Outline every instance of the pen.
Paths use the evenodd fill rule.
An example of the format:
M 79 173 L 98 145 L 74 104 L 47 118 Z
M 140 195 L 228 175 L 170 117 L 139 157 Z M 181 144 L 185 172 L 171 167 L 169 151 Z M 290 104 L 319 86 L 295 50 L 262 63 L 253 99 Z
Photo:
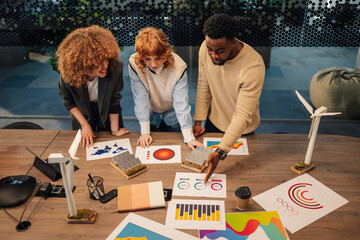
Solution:
M 97 190 L 97 187 L 96 187 L 93 179 L 90 173 L 89 172 L 88 176 L 91 183 L 91 187 L 93 187 L 93 190 L 91 192 L 96 199 L 99 199 L 100 195 L 98 191 L 97 192 L 96 190 Z M 96 191 L 96 193 L 95 195 L 95 191 Z
M 98 199 L 103 195 L 105 194 L 98 188 L 99 184 L 100 186 L 101 180 L 98 180 L 96 184 L 95 184 L 93 179 L 90 173 L 88 174 L 89 178 L 89 179 L 92 185 L 91 186 L 95 188 L 92 191 L 93 196 L 97 199 Z M 95 193 L 96 190 L 96 195 Z
M 93 185 L 94 185 L 94 182 L 92 177 L 90 173 L 88 175 L 90 180 Z
M 95 191 L 95 189 L 96 191 L 101 182 L 101 180 L 98 180 L 96 184 L 95 185 L 94 190 L 93 188 L 92 193 L 96 192 Z

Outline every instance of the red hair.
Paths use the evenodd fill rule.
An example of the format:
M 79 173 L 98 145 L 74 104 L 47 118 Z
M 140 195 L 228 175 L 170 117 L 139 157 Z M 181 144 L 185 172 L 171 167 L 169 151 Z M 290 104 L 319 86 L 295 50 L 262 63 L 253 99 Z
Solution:
M 174 67 L 174 58 L 172 54 L 172 47 L 169 43 L 166 34 L 156 28 L 148 27 L 145 28 L 140 30 L 139 34 L 135 37 L 135 49 L 137 53 L 135 56 L 135 62 L 137 66 L 141 69 L 147 68 L 146 67 L 144 60 L 146 56 L 158 56 L 167 60 L 164 63 L 164 68 L 169 67 Z

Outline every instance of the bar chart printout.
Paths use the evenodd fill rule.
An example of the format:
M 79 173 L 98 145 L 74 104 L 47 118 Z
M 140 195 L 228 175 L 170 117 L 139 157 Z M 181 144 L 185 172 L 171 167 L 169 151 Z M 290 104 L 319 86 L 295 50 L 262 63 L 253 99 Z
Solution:
M 225 224 L 224 201 L 191 200 L 175 199 L 169 202 L 166 223 L 167 226 L 170 227 L 182 229 L 202 229 L 225 230 Z

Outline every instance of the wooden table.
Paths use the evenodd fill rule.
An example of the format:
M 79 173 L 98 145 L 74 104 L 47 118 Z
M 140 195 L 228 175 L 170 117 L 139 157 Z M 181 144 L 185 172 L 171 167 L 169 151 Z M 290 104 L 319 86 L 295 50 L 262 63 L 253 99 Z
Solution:
M 0 214 L 0 230 L 1 238 L 8 239 L 73 239 L 77 238 L 86 239 L 105 239 L 125 217 L 127 213 L 111 213 L 116 207 L 116 199 L 104 204 L 90 199 L 86 184 L 88 172 L 95 176 L 103 176 L 106 192 L 120 185 L 148 182 L 162 180 L 164 188 L 173 188 L 175 172 L 191 172 L 177 164 L 164 164 L 148 165 L 148 171 L 130 180 L 126 179 L 110 165 L 110 159 L 86 161 L 86 149 L 79 147 L 77 154 L 80 160 L 75 163 L 80 169 L 75 172 L 75 181 L 76 189 L 74 193 L 77 208 L 88 208 L 95 209 L 98 213 L 95 224 L 74 225 L 66 223 L 66 218 L 68 211 L 66 200 L 62 198 L 49 198 L 40 202 L 30 219 L 32 226 L 25 232 L 17 232 L 14 227 L 18 224 L 1 209 Z M 290 239 L 359 239 L 360 233 L 360 139 L 351 137 L 331 135 L 318 135 L 313 158 L 316 168 L 309 174 L 348 200 L 348 203 L 293 234 L 288 232 Z M 218 166 L 215 173 L 227 174 L 227 197 L 225 201 L 226 213 L 236 212 L 234 191 L 240 186 L 249 186 L 254 196 L 291 179 L 298 176 L 289 169 L 294 164 L 304 159 L 308 142 L 307 135 L 297 134 L 256 134 L 247 137 L 250 155 L 244 156 L 230 156 Z M 29 147 L 39 154 L 45 150 L 42 156 L 46 159 L 50 153 L 67 152 L 75 136 L 76 131 L 28 130 L 0 130 L 0 177 L 25 174 L 31 166 L 34 158 L 24 147 Z M 154 140 L 153 145 L 168 145 L 181 144 L 182 158 L 191 151 L 182 141 L 182 135 L 178 133 L 152 133 Z M 162 208 L 135 212 L 142 216 L 164 224 L 166 217 L 166 208 Z M 106 132 L 96 133 L 96 141 L 107 141 L 117 138 Z M 44 181 L 51 181 L 34 167 L 28 174 Z M 25 204 L 6 210 L 19 219 Z M 139 133 L 132 133 L 121 138 L 129 138 L 134 152 Z M 252 200 L 247 211 L 263 211 L 262 207 Z M 24 216 L 25 221 L 39 199 L 35 196 Z M 221 134 L 207 134 L 200 137 L 199 142 L 204 137 L 221 137 Z M 197 237 L 197 230 L 180 230 L 193 235 Z M 56 184 L 62 184 L 62 180 L 58 180 Z

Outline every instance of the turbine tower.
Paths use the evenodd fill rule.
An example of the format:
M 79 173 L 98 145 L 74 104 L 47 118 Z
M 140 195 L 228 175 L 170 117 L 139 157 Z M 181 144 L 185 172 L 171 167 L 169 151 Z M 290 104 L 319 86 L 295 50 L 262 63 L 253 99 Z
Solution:
M 308 137 L 310 139 L 306 154 L 306 156 L 304 162 L 305 166 L 310 166 L 316 138 L 320 121 L 321 117 L 324 116 L 331 116 L 341 114 L 341 112 L 327 112 L 327 108 L 323 106 L 320 107 L 314 111 L 312 107 L 310 105 L 300 94 L 297 90 L 295 90 L 296 94 L 305 107 L 309 112 L 311 114 L 310 118 L 312 118 L 311 126 L 310 129 Z M 303 173 L 302 171 L 300 174 Z
M 73 160 L 79 160 L 79 158 L 75 157 L 76 152 L 81 139 L 81 130 L 79 129 L 74 140 L 71 145 L 68 152 L 69 154 L 61 152 L 59 153 L 51 153 L 48 159 L 49 163 L 59 163 L 60 165 L 63 182 L 65 190 L 66 197 L 69 211 L 71 217 L 77 216 L 77 211 L 74 199 L 74 197 L 72 192 L 74 184 L 74 165 Z

